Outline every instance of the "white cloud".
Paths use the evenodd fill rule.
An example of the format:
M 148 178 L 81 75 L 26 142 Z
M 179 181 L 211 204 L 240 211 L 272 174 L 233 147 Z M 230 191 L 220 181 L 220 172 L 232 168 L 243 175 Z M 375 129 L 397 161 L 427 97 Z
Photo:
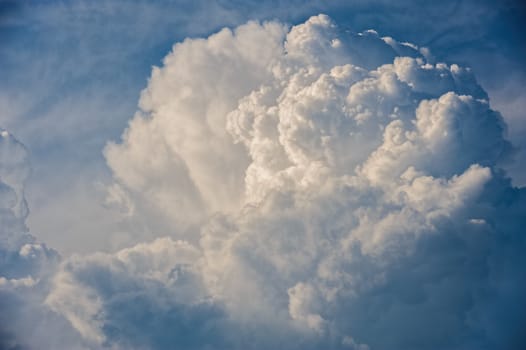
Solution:
M 89 3 L 83 0 L 20 3 L 20 11 L 9 12 L 3 27 L 7 42 L 0 49 L 4 78 L 0 85 L 0 124 L 12 131 L 31 149 L 34 176 L 30 178 L 27 199 L 33 212 L 27 221 L 38 237 L 66 254 L 124 247 L 126 242 L 136 242 L 135 236 L 144 235 L 143 225 L 125 223 L 100 207 L 100 199 L 93 195 L 93 183 L 108 176 L 100 150 L 109 138 L 114 139 L 122 130 L 135 107 L 136 96 L 151 65 L 158 64 L 174 40 L 207 35 L 223 26 L 235 26 L 249 19 L 275 19 L 295 23 L 318 11 L 331 13 L 344 27 L 359 31 L 372 27 L 397 38 L 431 46 L 437 57 L 473 66 L 479 80 L 492 97 L 492 106 L 497 108 L 510 123 L 511 139 L 518 147 L 522 144 L 521 115 L 510 99 L 520 89 L 521 83 L 510 94 L 500 87 L 521 74 L 523 60 L 518 44 L 520 35 L 513 23 L 518 5 L 506 2 L 471 0 L 460 3 L 424 2 L 416 6 L 410 1 L 395 2 L 382 0 L 350 1 L 194 1 L 190 4 L 176 0 L 133 1 L 107 0 Z M 511 174 L 518 185 L 522 183 L 521 162 L 516 162 Z M 397 44 L 400 49 L 411 53 L 411 46 Z M 64 219 L 63 213 L 74 210 L 76 214 Z M 92 240 L 93 232 L 104 232 Z M 55 174 L 57 168 L 61 169 L 60 180 Z M 517 158 L 524 159 L 523 152 L 518 151 Z M 166 227 L 156 227 L 156 231 L 166 231 Z M 65 239 L 63 231 L 70 233 Z
M 177 346 L 187 349 L 269 349 L 462 349 L 521 348 L 524 342 L 518 325 L 522 324 L 526 285 L 521 272 L 526 241 L 522 232 L 525 190 L 512 187 L 500 165 L 511 153 L 500 115 L 491 109 L 486 95 L 468 69 L 427 61 L 418 47 L 383 38 L 371 30 L 356 35 L 339 29 L 327 16 L 319 15 L 289 29 L 280 24 L 250 22 L 232 31 L 225 29 L 205 39 L 188 39 L 174 46 L 161 68 L 155 68 L 140 101 L 140 108 L 119 143 L 110 143 L 104 152 L 115 179 L 110 186 L 108 201 L 121 206 L 131 221 L 139 217 L 149 225 L 149 235 L 137 238 L 134 246 L 114 252 L 64 258 L 52 280 L 45 304 L 69 321 L 90 348 L 159 349 Z M 31 244 L 18 250 L 23 258 L 39 252 Z M 3 284 L 16 284 L 12 277 L 4 277 Z M 13 200 L 6 196 L 11 209 Z

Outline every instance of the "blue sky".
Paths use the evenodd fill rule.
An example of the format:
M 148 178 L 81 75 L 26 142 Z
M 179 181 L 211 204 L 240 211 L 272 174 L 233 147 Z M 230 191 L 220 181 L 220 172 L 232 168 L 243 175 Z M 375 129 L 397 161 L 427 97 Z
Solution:
M 6 310 L 0 321 L 16 320 L 0 330 L 0 347 L 104 349 L 166 349 L 276 348 L 381 350 L 386 349 L 521 349 L 526 342 L 519 329 L 524 323 L 524 223 L 526 172 L 526 49 L 523 38 L 526 9 L 519 1 L 317 1 L 39 0 L 16 1 L 0 0 L 0 258 L 0 307 Z

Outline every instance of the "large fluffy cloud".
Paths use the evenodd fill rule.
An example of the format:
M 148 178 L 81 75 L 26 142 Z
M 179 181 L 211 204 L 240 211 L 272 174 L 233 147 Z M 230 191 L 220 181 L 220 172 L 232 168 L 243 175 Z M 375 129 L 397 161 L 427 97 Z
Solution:
M 500 166 L 512 152 L 500 114 L 490 108 L 489 99 L 467 68 L 435 62 L 427 49 L 379 35 L 372 30 L 356 34 L 341 30 L 326 16 L 320 15 L 290 29 L 278 23 L 249 23 L 233 30 L 225 29 L 205 39 L 189 39 L 174 46 L 161 68 L 155 68 L 140 101 L 140 108 L 119 143 L 108 144 L 105 154 L 116 181 L 109 187 L 108 201 L 120 207 L 127 218 L 142 223 L 145 235 L 126 237 L 132 247 L 113 252 L 64 259 L 53 278 L 44 304 L 68 321 L 90 348 L 154 349 L 272 349 L 522 349 L 526 344 L 521 328 L 524 323 L 526 280 L 524 272 L 526 240 L 521 228 L 525 223 L 525 190 L 514 188 Z
M 236 108 L 239 98 L 254 90 L 263 82 L 272 79 L 271 66 L 282 53 L 282 41 L 286 29 L 278 23 L 268 23 L 262 26 L 253 22 L 234 30 L 225 29 L 207 39 L 189 40 L 174 46 L 173 53 L 164 58 L 165 68 L 154 68 L 148 87 L 143 91 L 140 102 L 141 110 L 131 122 L 121 145 L 109 145 L 106 150 L 108 162 L 120 184 L 128 190 L 128 194 L 135 198 L 134 203 L 157 216 L 172 229 L 182 231 L 192 224 L 200 222 L 212 211 L 236 209 L 242 206 L 244 170 L 250 163 L 250 159 L 243 146 L 234 144 L 231 136 L 225 128 L 225 117 L 228 112 Z

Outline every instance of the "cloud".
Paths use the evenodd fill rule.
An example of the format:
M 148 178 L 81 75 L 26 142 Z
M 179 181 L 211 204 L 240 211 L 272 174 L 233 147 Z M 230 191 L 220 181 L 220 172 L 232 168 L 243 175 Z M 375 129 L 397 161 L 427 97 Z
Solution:
M 100 207 L 100 198 L 94 194 L 94 182 L 105 181 L 108 176 L 101 150 L 107 140 L 117 138 L 136 107 L 137 93 L 142 87 L 152 65 L 158 65 L 174 41 L 181 41 L 186 37 L 206 36 L 224 26 L 234 27 L 251 19 L 278 19 L 287 23 L 299 23 L 315 12 L 329 13 L 343 27 L 357 31 L 372 28 L 401 40 L 431 46 L 435 57 L 472 66 L 479 80 L 492 97 L 492 106 L 502 112 L 506 120 L 523 120 L 519 110 L 504 108 L 513 104 L 508 99 L 511 94 L 498 94 L 501 86 L 523 73 L 523 55 L 521 49 L 521 6 L 514 1 L 459 1 L 447 2 L 425 1 L 396 1 L 375 0 L 357 1 L 198 1 L 189 2 L 174 0 L 134 1 L 106 0 L 89 3 L 83 0 L 65 1 L 25 1 L 7 9 L 0 30 L 4 44 L 0 49 L 0 59 L 4 78 L 0 83 L 0 124 L 11 131 L 30 148 L 34 175 L 29 179 L 27 199 L 33 212 L 27 222 L 38 237 L 66 254 L 120 248 L 144 232 L 142 223 L 128 224 Z M 510 133 L 513 143 L 520 146 L 523 138 L 516 122 L 510 124 L 515 136 Z M 521 162 L 517 162 L 511 174 L 518 185 L 522 184 Z M 73 210 L 76 214 L 64 219 L 63 212 Z M 55 175 L 57 168 L 63 169 L 59 181 Z M 69 233 L 67 239 L 61 234 L 65 230 Z
M 123 145 L 110 144 L 105 151 L 106 158 L 120 184 L 131 190 L 129 194 L 140 198 L 138 205 L 151 207 L 181 230 L 188 224 L 199 223 L 210 212 L 240 207 L 244 170 L 249 163 L 249 158 L 242 146 L 234 144 L 231 137 L 224 127 L 224 116 L 236 107 L 238 99 L 258 87 L 261 82 L 271 78 L 270 66 L 283 49 L 281 44 L 285 29 L 281 24 L 270 22 L 261 26 L 253 21 L 234 30 L 224 29 L 205 40 L 188 40 L 174 46 L 173 52 L 164 59 L 165 69 L 154 68 L 148 87 L 142 92 L 140 102 L 141 110 L 123 137 Z M 149 121 L 145 114 L 158 114 L 163 109 L 158 119 Z M 223 180 L 218 187 L 218 176 Z M 178 179 L 170 179 L 174 175 Z
M 54 313 L 42 304 L 49 289 L 49 278 L 54 272 L 60 258 L 57 252 L 40 243 L 29 233 L 25 223 L 28 211 L 24 195 L 25 182 L 30 172 L 26 148 L 6 130 L 0 128 L 0 310 L 0 349 L 31 349 L 44 347 L 50 349 L 64 346 L 76 349 L 82 343 L 71 326 L 59 315 Z M 63 334 L 63 338 L 59 338 L 58 334 Z
M 5 286 L 32 285 L 32 273 L 43 267 L 47 260 L 53 260 L 56 254 L 43 245 L 36 243 L 34 238 L 28 233 L 25 224 L 25 220 L 28 214 L 28 210 L 24 196 L 24 185 L 30 171 L 27 159 L 27 152 L 24 146 L 6 130 L 0 128 L 0 223 L 0 252 L 2 259 L 2 264 L 0 268 L 0 273 L 3 278 L 1 284 Z M 21 284 L 17 282 L 20 277 Z
M 160 238 L 148 244 L 140 244 L 132 248 L 122 250 L 113 255 L 99 253 L 88 257 L 73 257 L 64 262 L 61 270 L 54 278 L 54 287 L 46 302 L 52 309 L 62 312 L 83 337 L 95 343 L 117 343 L 124 347 L 139 348 L 167 348 L 175 343 L 184 348 L 193 348 L 213 341 L 215 320 L 222 315 L 221 310 L 204 296 L 200 278 L 195 269 L 195 265 L 200 253 L 197 249 L 182 241 L 173 241 L 168 238 Z M 201 335 L 199 328 L 210 324 L 210 329 L 203 329 Z
M 65 258 L 47 280 L 50 289 L 39 293 L 42 308 L 68 322 L 88 348 L 159 349 L 178 347 L 185 349 L 474 349 L 520 349 L 526 344 L 520 328 L 524 321 L 526 281 L 523 271 L 525 189 L 515 188 L 500 165 L 513 154 L 501 115 L 490 107 L 487 96 L 469 69 L 432 61 L 428 50 L 368 31 L 356 34 L 339 28 L 328 16 L 318 15 L 291 29 L 277 22 L 250 22 L 233 30 L 224 29 L 205 39 L 188 39 L 175 45 L 160 67 L 154 68 L 146 89 L 142 92 L 138 110 L 118 143 L 109 143 L 104 152 L 115 181 L 110 185 L 108 201 L 130 219 L 146 222 L 146 234 L 129 237 L 130 249 Z M 6 276 L 0 285 L 31 288 L 36 277 L 15 280 Z M 18 250 L 25 257 L 33 248 Z M 11 209 L 17 202 L 6 197 Z

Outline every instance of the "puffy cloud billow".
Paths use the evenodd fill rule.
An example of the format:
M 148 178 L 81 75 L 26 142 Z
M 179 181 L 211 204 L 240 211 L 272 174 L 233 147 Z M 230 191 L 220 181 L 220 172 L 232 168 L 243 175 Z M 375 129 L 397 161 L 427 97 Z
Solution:
M 526 340 L 522 331 L 526 322 L 526 234 L 526 190 L 513 187 L 500 165 L 512 158 L 513 149 L 505 137 L 506 125 L 468 68 L 434 62 L 429 50 L 368 31 L 356 34 L 339 28 L 326 16 L 319 15 L 291 28 L 276 22 L 250 22 L 233 30 L 225 29 L 205 39 L 189 39 L 175 45 L 161 68 L 154 68 L 135 115 L 119 143 L 109 143 L 104 152 L 115 181 L 108 188 L 108 202 L 120 208 L 125 218 L 145 225 L 144 234 L 126 237 L 131 247 L 116 252 L 66 258 L 56 266 L 53 252 L 33 242 L 9 243 L 14 232 L 25 232 L 22 186 L 9 180 L 18 169 L 6 156 L 15 141 L 2 141 L 2 220 L 2 254 L 4 261 L 0 288 L 29 289 L 39 313 L 50 313 L 78 344 L 90 349 L 349 349 L 361 350 L 409 349 L 524 349 Z M 13 344 L 24 337 L 20 326 L 9 328 Z M 29 256 L 38 264 L 25 263 Z

